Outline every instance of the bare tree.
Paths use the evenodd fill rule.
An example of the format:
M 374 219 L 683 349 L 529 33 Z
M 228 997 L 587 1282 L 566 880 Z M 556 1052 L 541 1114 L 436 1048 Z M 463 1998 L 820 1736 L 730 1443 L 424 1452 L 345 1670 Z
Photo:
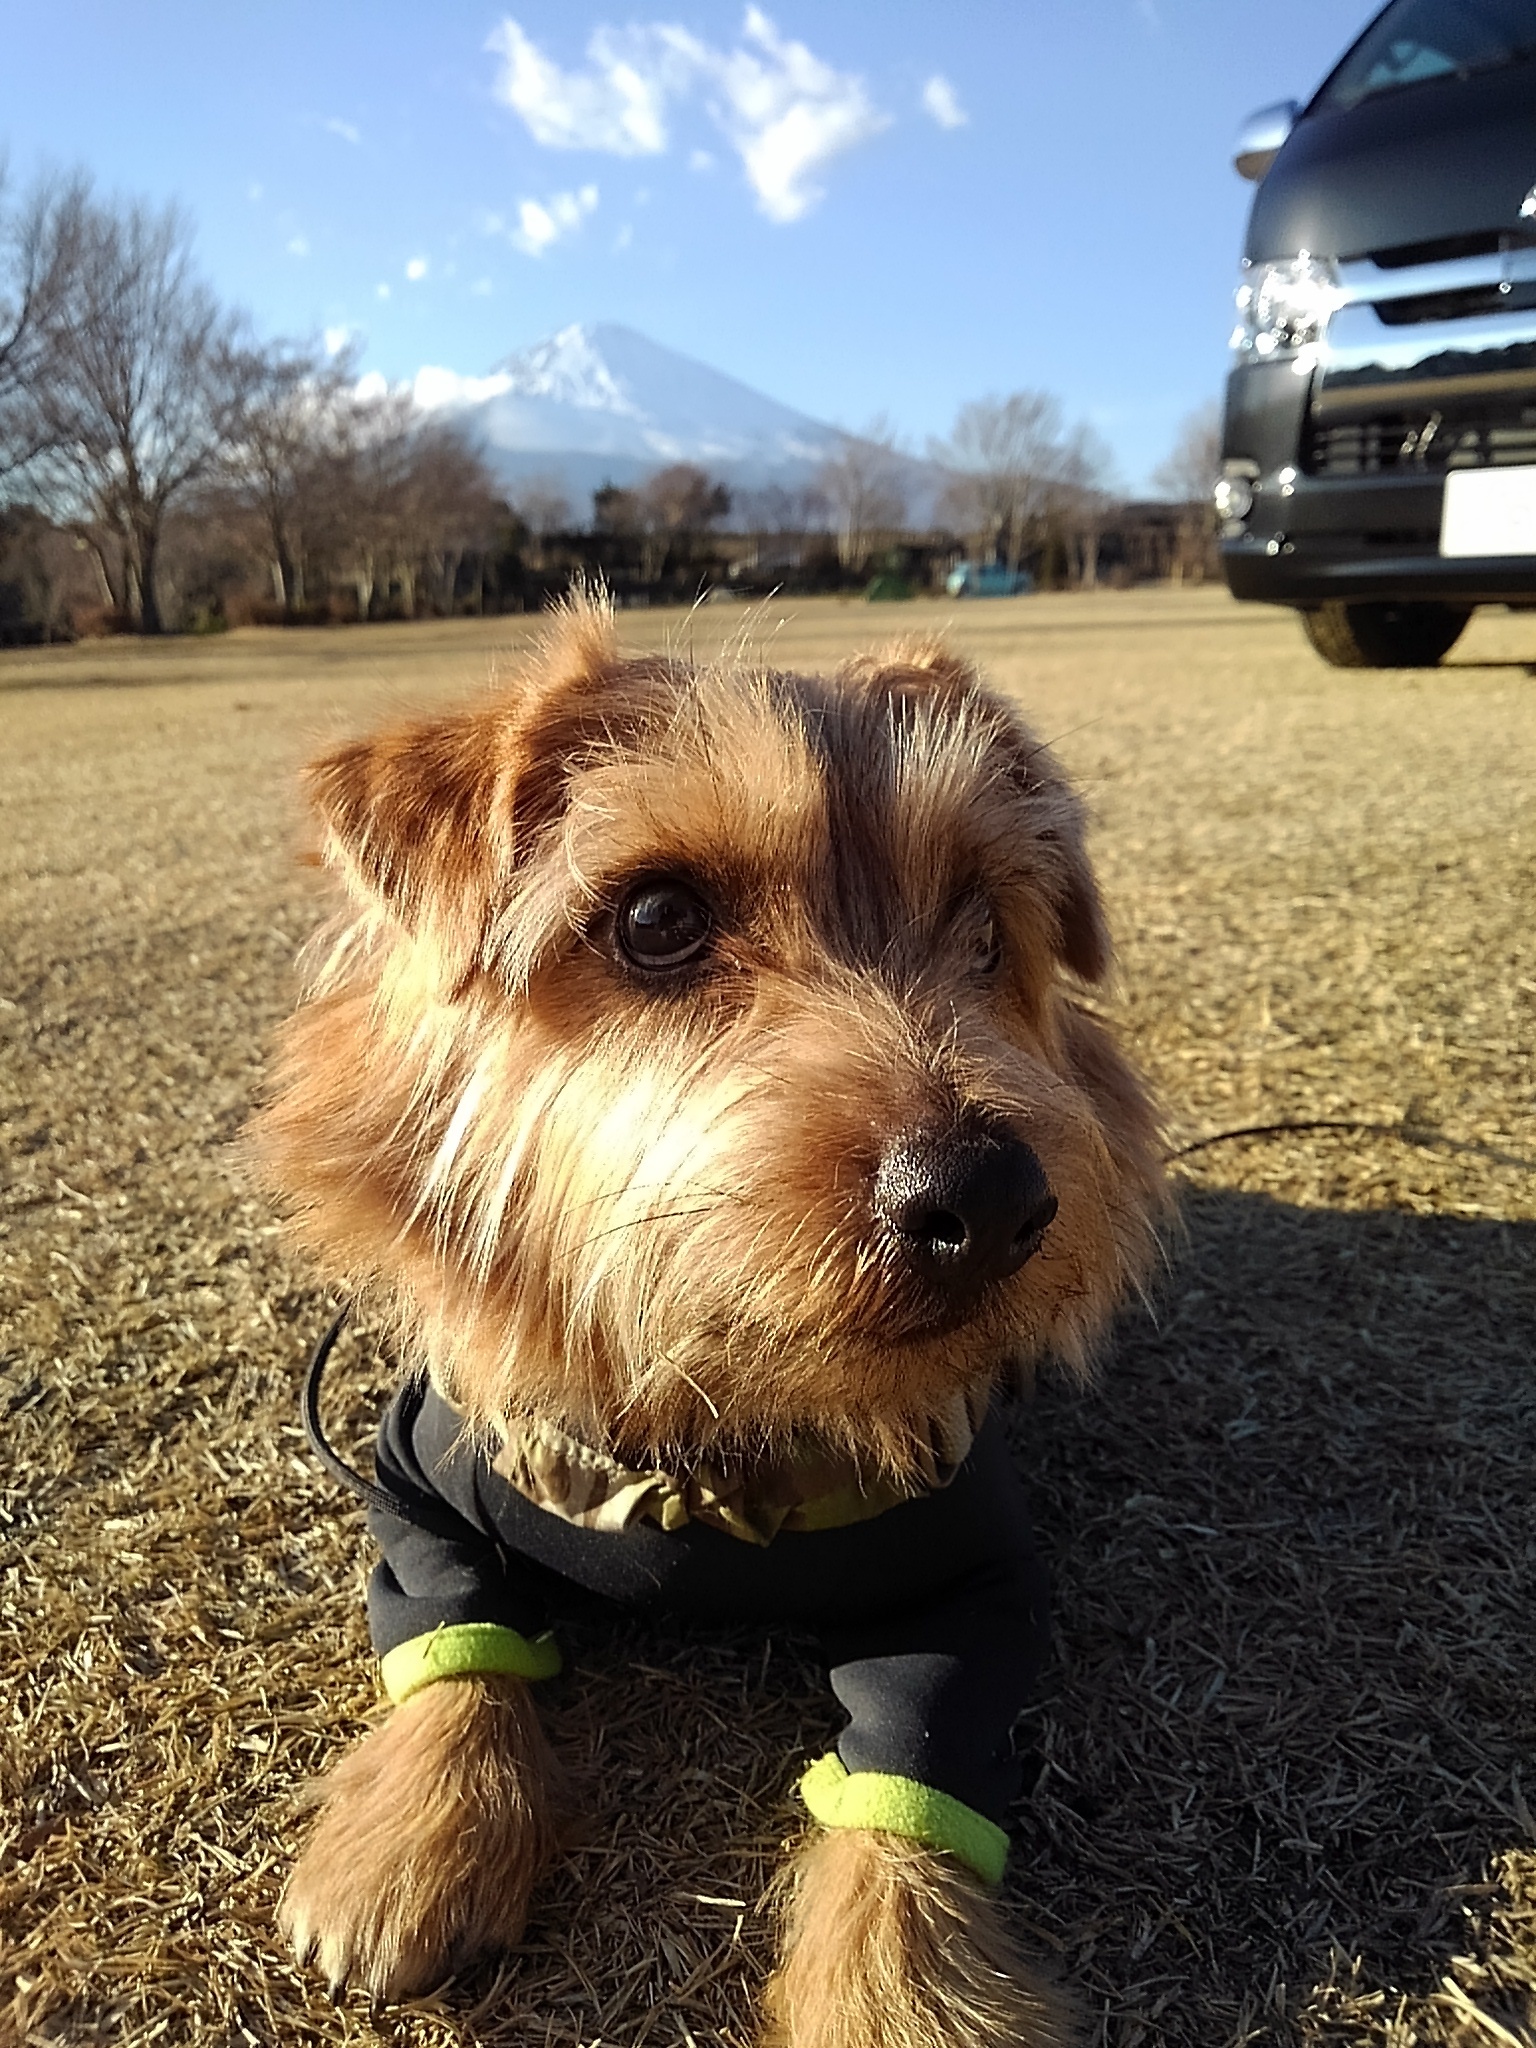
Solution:
M 949 441 L 930 444 L 930 457 L 952 473 L 943 501 L 945 512 L 963 532 L 973 535 L 987 553 L 1016 570 L 1032 525 L 1045 516 L 1061 471 L 1063 426 L 1059 401 L 1049 392 L 1025 389 L 1003 397 L 989 396 L 961 406 Z
M 814 530 L 825 531 L 831 509 L 824 493 L 816 487 L 793 489 L 775 483 L 733 493 L 733 508 L 736 515 L 736 530 L 761 536 L 767 534 L 801 534 Z
M 1207 500 L 1220 471 L 1222 422 L 1220 404 L 1210 401 L 1185 415 L 1178 427 L 1172 452 L 1153 474 L 1153 483 L 1174 500 Z
M 534 538 L 541 542 L 557 534 L 570 531 L 574 521 L 574 510 L 559 475 L 550 473 L 530 476 L 517 487 L 511 498 L 512 507 Z
M 88 606 L 95 595 L 74 537 L 56 528 L 40 509 L 22 503 L 0 508 L 0 643 L 39 640 L 47 642 L 71 637 L 71 610 L 74 605 Z
M 691 553 L 694 542 L 730 511 L 730 492 L 697 465 L 685 462 L 667 466 L 648 477 L 635 494 L 643 536 L 642 577 L 648 584 L 656 581 L 664 572 L 673 553 Z
M 304 606 L 306 554 L 323 520 L 327 503 L 326 466 L 341 457 L 355 365 L 351 350 L 329 356 L 315 345 L 278 342 L 240 349 L 232 361 L 230 413 L 219 465 L 240 503 L 255 517 L 265 540 L 275 596 L 290 620 Z
M 608 481 L 593 491 L 592 498 L 593 530 L 598 533 L 633 537 L 643 532 L 644 518 L 638 492 Z
M 1212 400 L 1185 415 L 1178 428 L 1173 450 L 1153 474 L 1152 483 L 1179 506 L 1177 544 L 1173 567 L 1175 581 L 1202 581 L 1208 572 L 1217 522 L 1211 493 L 1221 467 L 1222 422 L 1220 405 Z
M 327 568 L 353 587 L 359 621 L 368 620 L 381 582 L 387 588 L 390 568 L 403 546 L 404 498 L 410 463 L 410 440 L 415 411 L 408 390 L 398 389 L 361 399 L 352 394 L 337 415 L 334 440 L 313 478 L 314 521 L 322 537 Z
M 700 535 L 730 512 L 731 493 L 696 464 L 684 462 L 670 465 L 650 475 L 639 492 L 645 514 L 658 530 L 670 536 Z
M 501 507 L 484 461 L 457 426 L 445 419 L 422 419 L 407 390 L 397 389 L 375 396 L 352 398 L 339 410 L 336 440 L 315 481 L 315 520 L 328 539 L 336 565 L 354 587 L 359 620 L 369 619 L 380 593 L 396 592 L 406 616 L 414 616 L 423 584 L 431 602 L 450 610 L 458 569 L 467 551 L 487 549 Z
M 400 570 L 405 574 L 418 567 L 433 607 L 446 616 L 452 614 L 459 569 L 467 554 L 485 555 L 503 507 L 483 457 L 461 427 L 449 419 L 433 418 L 417 423 L 412 434 L 403 519 L 407 544 Z
M 1067 547 L 1072 579 L 1080 588 L 1094 588 L 1098 580 L 1098 555 L 1104 529 L 1116 504 L 1118 495 L 1113 476 L 1113 456 L 1107 444 L 1092 426 L 1082 421 L 1070 431 L 1060 448 L 1053 493 L 1056 511 Z
M 867 561 L 873 541 L 881 534 L 900 530 L 907 518 L 907 497 L 902 458 L 896 448 L 894 431 L 884 416 L 876 416 L 861 434 L 840 434 L 835 450 L 824 459 L 816 474 L 815 486 L 828 503 L 837 536 L 839 557 L 845 568 L 857 569 Z
M 4 207 L 4 166 L 0 163 L 0 481 L 31 464 L 49 445 L 50 429 L 37 399 L 47 375 L 50 339 L 77 278 L 88 189 L 83 176 L 39 183 L 13 210 Z
M 231 411 L 231 367 L 235 359 L 235 323 L 193 269 L 189 225 L 177 209 L 85 201 L 79 215 L 79 258 L 72 284 L 48 324 L 46 369 L 35 394 L 59 499 L 96 553 L 105 581 L 120 580 L 113 597 L 148 634 L 163 628 L 155 571 L 166 515 L 179 496 L 209 472 L 228 433 Z

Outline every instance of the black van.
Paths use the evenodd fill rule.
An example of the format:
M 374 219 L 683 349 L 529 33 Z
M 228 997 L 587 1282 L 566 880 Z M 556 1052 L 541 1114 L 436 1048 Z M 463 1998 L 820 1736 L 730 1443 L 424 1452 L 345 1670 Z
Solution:
M 1432 666 L 1451 647 L 1477 603 L 1536 605 L 1536 0 L 1391 0 L 1303 108 L 1289 102 L 1252 117 L 1239 142 L 1235 167 L 1259 183 L 1248 227 L 1216 500 L 1225 575 L 1235 596 L 1296 606 L 1316 650 L 1338 666 Z

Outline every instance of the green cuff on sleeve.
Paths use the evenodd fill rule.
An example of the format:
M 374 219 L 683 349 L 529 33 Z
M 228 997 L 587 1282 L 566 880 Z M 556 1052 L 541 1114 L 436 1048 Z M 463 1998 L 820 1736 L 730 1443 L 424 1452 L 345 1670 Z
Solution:
M 443 1679 L 479 1675 L 510 1675 L 532 1680 L 551 1677 L 561 1669 L 561 1655 L 552 1635 L 546 1632 L 531 1640 L 511 1629 L 494 1623 L 464 1623 L 444 1626 L 398 1645 L 380 1659 L 380 1677 L 389 1699 L 397 1705 L 427 1685 Z
M 960 1858 L 990 1886 L 1001 1881 L 1009 1847 L 1007 1833 L 987 1818 L 947 1794 L 907 1778 L 875 1772 L 849 1772 L 834 1751 L 814 1762 L 801 1780 L 800 1792 L 813 1818 L 826 1827 L 861 1827 L 889 1831 Z

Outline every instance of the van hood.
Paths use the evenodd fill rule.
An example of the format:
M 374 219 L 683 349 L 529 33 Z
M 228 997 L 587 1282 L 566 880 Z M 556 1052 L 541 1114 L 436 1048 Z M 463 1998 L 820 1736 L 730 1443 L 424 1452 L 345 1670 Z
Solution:
M 1504 232 L 1521 241 L 1536 235 L 1536 221 L 1520 218 L 1521 203 L 1536 185 L 1536 63 L 1525 61 L 1464 77 L 1437 79 L 1380 93 L 1346 109 L 1314 107 L 1304 112 L 1257 190 L 1244 254 L 1255 263 L 1307 252 L 1347 259 L 1385 250 Z

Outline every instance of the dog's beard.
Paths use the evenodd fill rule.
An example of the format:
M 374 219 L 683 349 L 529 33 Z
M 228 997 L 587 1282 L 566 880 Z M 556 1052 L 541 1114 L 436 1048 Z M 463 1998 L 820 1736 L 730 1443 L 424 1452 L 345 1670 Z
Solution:
M 807 1432 L 862 1449 L 893 1469 L 954 1398 L 1049 1350 L 1081 1366 L 1111 1308 L 1146 1266 L 1160 1177 L 1153 1115 L 1137 1079 L 1062 980 L 1101 981 L 1109 955 L 1078 804 L 1047 752 L 941 648 L 917 646 L 822 679 L 622 658 L 591 608 L 570 619 L 527 678 L 478 705 L 333 750 L 310 775 L 329 859 L 355 906 L 288 1035 L 278 1094 L 258 1126 L 268 1169 L 328 1274 L 385 1294 L 404 1340 L 478 1423 L 524 1414 L 609 1441 L 689 1452 L 722 1442 L 765 1448 Z M 1057 1210 L 1028 1264 L 962 1295 L 895 1241 L 876 1189 L 885 1163 L 974 1117 L 1035 1156 Z M 709 912 L 694 974 L 654 974 L 621 944 L 624 906 L 654 873 Z
M 1143 1225 L 1080 1093 L 1017 1059 L 994 1063 L 987 1107 L 1027 1124 L 1059 1203 L 1039 1250 L 1019 1272 L 957 1298 L 917 1272 L 872 1213 L 870 1190 L 883 1136 L 927 1089 L 954 1115 L 954 1087 L 915 1067 L 904 1077 L 890 1045 L 851 1049 L 842 1018 L 776 1042 L 671 1044 L 664 1059 L 651 1038 L 640 1055 L 617 1033 L 599 1047 L 520 1047 L 515 1035 L 477 1064 L 442 1114 L 417 1214 L 433 1245 L 435 1278 L 400 1291 L 411 1332 L 458 1403 L 483 1423 L 539 1415 L 632 1454 L 675 1460 L 716 1448 L 763 1456 L 804 1435 L 898 1476 L 910 1467 L 955 1401 L 1049 1350 L 1081 1366 L 1111 1306 L 1143 1259 Z

